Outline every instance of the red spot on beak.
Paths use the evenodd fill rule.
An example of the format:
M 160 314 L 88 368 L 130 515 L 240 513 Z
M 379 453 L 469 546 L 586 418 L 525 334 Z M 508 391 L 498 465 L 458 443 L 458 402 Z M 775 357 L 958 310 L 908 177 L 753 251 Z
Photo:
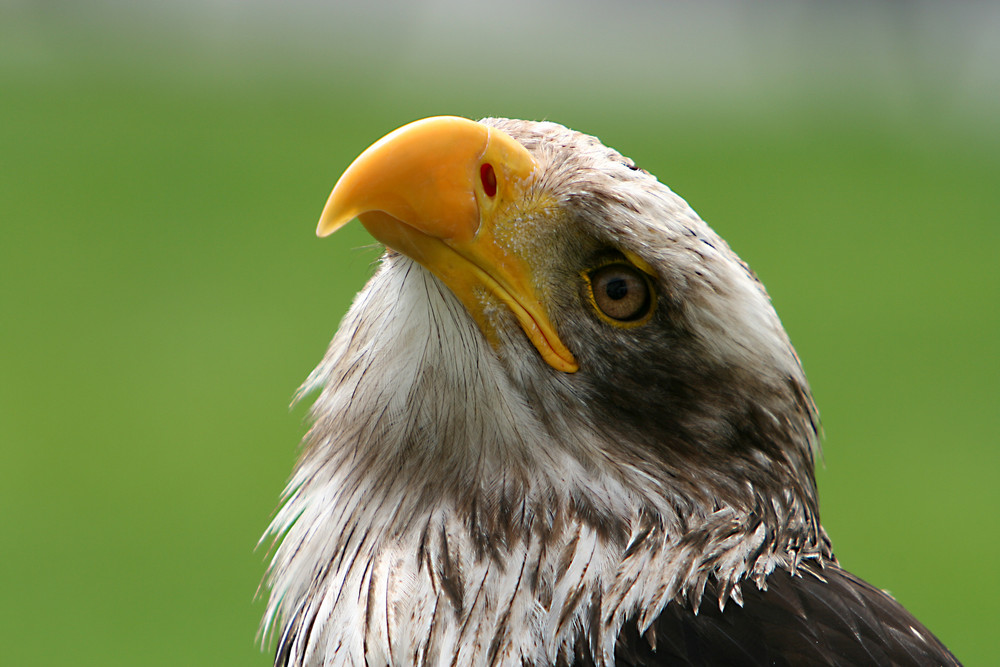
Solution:
M 480 176 L 484 191 L 488 197 L 493 198 L 497 192 L 497 181 L 494 169 L 490 163 L 484 163 L 480 169 Z

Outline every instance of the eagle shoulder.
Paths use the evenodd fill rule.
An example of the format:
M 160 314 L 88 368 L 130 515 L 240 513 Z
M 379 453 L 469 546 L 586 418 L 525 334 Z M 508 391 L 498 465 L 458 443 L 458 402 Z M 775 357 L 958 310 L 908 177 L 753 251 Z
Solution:
M 819 566 L 814 561 L 801 564 L 794 575 L 780 568 L 767 577 L 764 590 L 747 579 L 742 582 L 743 607 L 730 603 L 723 610 L 707 601 L 696 612 L 676 603 L 669 604 L 645 633 L 640 635 L 634 622 L 626 622 L 616 642 L 616 666 L 620 667 L 652 667 L 664 665 L 728 665 L 735 666 L 818 665 L 841 666 L 874 665 L 956 665 L 960 664 L 945 646 L 890 595 L 834 565 Z M 578 656 L 572 667 L 596 664 L 586 654 Z M 709 601 L 713 599 L 711 581 L 705 595 Z

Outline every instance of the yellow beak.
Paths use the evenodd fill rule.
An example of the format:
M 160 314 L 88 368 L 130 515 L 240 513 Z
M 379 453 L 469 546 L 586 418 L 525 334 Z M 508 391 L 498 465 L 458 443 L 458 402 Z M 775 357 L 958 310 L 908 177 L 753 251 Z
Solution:
M 559 371 L 575 372 L 579 365 L 557 335 L 534 285 L 530 263 L 502 239 L 513 239 L 518 216 L 508 215 L 524 197 L 535 176 L 536 162 L 524 147 L 504 132 L 466 119 L 455 117 L 433 117 L 411 123 L 390 133 L 363 152 L 340 177 L 324 209 L 316 233 L 323 238 L 357 217 L 377 240 L 422 264 L 447 285 L 463 303 L 492 344 L 498 340 L 484 307 L 483 289 L 492 294 L 510 308 L 523 330 L 546 362 Z

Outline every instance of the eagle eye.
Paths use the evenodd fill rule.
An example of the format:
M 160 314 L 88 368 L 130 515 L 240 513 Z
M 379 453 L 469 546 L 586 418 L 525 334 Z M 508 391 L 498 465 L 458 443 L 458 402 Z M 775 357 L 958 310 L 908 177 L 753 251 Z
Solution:
M 632 326 L 643 324 L 651 313 L 654 305 L 654 294 L 650 279 L 646 274 L 633 266 L 622 262 L 615 262 L 582 273 L 587 284 L 589 300 L 603 320 L 618 326 Z

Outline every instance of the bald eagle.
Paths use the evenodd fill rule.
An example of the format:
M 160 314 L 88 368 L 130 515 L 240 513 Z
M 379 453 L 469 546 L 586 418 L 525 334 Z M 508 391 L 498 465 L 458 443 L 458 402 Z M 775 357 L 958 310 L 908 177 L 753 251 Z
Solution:
M 818 417 L 803 370 L 762 284 L 720 237 L 676 194 L 625 157 L 591 137 L 550 122 L 434 117 L 402 127 L 371 146 L 341 176 L 322 213 L 318 234 L 325 237 L 355 217 L 387 248 L 377 271 L 352 304 L 321 363 L 303 384 L 302 394 L 318 393 L 303 449 L 269 532 L 277 542 L 267 581 L 271 591 L 263 630 L 277 639 L 276 666 L 387 665 L 527 666 L 958 664 L 945 646 L 890 596 L 840 568 L 820 521 L 813 469 L 818 447 Z

